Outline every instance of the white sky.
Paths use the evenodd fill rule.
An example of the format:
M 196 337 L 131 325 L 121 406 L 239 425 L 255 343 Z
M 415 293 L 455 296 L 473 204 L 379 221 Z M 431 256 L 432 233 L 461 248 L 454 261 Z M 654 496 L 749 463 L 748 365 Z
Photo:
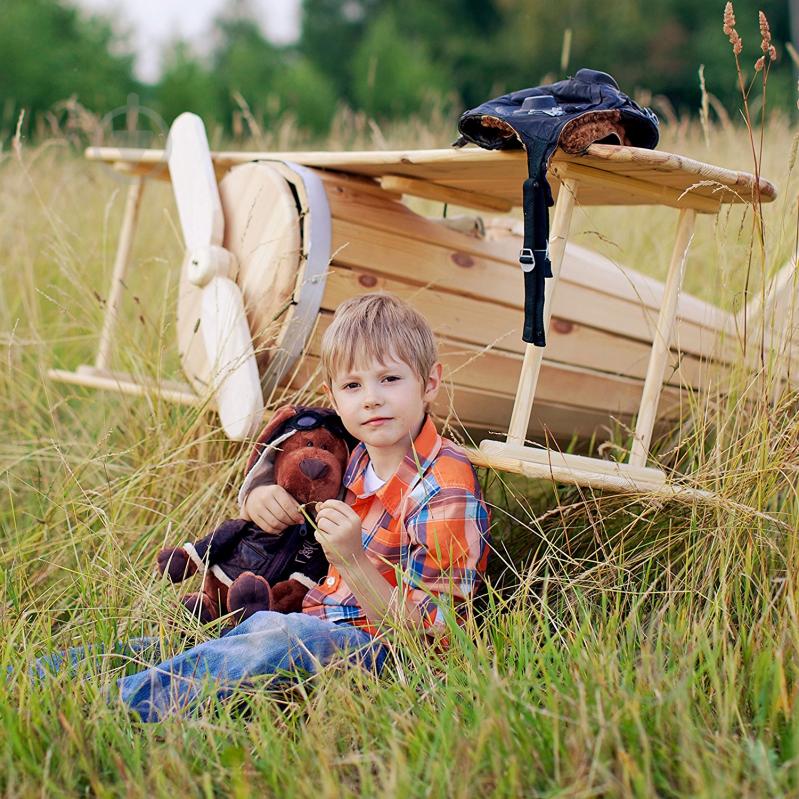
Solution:
M 136 73 L 140 79 L 150 82 L 158 80 L 162 48 L 172 40 L 179 38 L 189 40 L 197 52 L 202 53 L 208 51 L 208 36 L 213 18 L 229 4 L 231 0 L 68 0 L 74 5 L 112 17 L 120 30 L 132 32 L 131 41 L 137 54 Z M 275 42 L 293 41 L 299 33 L 300 10 L 301 0 L 250 0 L 250 4 L 260 21 L 266 37 Z

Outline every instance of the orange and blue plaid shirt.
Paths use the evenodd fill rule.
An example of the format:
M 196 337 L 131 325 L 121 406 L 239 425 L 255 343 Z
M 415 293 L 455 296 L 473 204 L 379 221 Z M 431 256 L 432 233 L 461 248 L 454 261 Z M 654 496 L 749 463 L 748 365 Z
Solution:
M 362 442 L 353 451 L 344 478 L 348 502 L 362 519 L 362 542 L 367 555 L 390 585 L 401 585 L 410 602 L 419 607 L 425 628 L 444 630 L 446 610 L 453 609 L 461 622 L 464 617 L 464 605 L 483 581 L 489 550 L 489 514 L 473 467 L 461 448 L 439 435 L 432 420 L 428 415 L 419 434 L 393 476 L 374 493 L 365 493 L 364 477 L 370 458 Z M 369 621 L 357 600 L 332 563 L 326 578 L 305 596 L 302 611 L 334 622 L 352 624 L 373 634 L 378 631 Z

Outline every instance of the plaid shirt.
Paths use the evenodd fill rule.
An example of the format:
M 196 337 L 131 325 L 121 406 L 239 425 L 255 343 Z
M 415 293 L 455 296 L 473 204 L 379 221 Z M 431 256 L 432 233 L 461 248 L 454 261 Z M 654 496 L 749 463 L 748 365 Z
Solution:
M 489 542 L 489 516 L 475 472 L 465 453 L 451 441 L 441 437 L 428 415 L 419 434 L 395 473 L 382 487 L 372 494 L 365 494 L 364 475 L 370 460 L 365 445 L 359 444 L 354 450 L 344 477 L 348 502 L 362 519 L 362 542 L 367 555 L 390 585 L 396 587 L 399 580 L 406 595 L 420 610 L 425 628 L 445 628 L 442 610 L 453 606 L 461 622 L 464 615 L 464 600 L 472 596 L 482 581 L 487 562 Z M 336 622 L 350 623 L 373 634 L 377 632 L 335 567 L 331 563 L 327 578 L 305 596 L 302 612 Z

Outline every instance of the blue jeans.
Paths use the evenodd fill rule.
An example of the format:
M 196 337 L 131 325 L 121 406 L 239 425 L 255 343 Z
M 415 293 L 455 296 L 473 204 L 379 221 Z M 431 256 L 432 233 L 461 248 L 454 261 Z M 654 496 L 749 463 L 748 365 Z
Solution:
M 337 624 L 302 613 L 282 614 L 269 611 L 260 611 L 219 638 L 204 642 L 162 663 L 117 680 L 120 700 L 146 722 L 158 721 L 170 714 L 189 709 L 208 685 L 219 698 L 229 695 L 236 686 L 245 684 L 253 677 L 291 672 L 317 673 L 318 669 L 339 657 L 377 673 L 381 671 L 387 652 L 386 647 L 363 630 L 346 624 Z M 34 670 L 40 677 L 48 671 L 58 671 L 66 662 L 71 669 L 98 652 L 79 647 L 62 654 L 51 655 L 38 660 Z M 125 656 L 145 656 L 158 651 L 158 639 L 140 638 L 126 643 L 118 653 Z

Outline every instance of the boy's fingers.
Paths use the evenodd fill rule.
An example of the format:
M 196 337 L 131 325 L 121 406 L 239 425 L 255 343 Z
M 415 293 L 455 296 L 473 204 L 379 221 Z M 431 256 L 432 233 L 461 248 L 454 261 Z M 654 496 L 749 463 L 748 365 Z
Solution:
M 322 512 L 329 512 L 336 513 L 345 518 L 350 518 L 357 515 L 347 504 L 337 500 L 329 500 L 317 505 L 317 513 Z
M 266 532 L 271 533 L 272 531 L 270 523 L 263 517 L 261 513 L 256 512 L 252 514 L 252 520 L 258 527 Z
M 274 533 L 273 527 L 272 523 L 261 514 L 255 514 L 253 520 L 257 524 L 259 528 L 266 532 L 271 534 Z
M 318 529 L 322 529 L 326 533 L 330 532 L 330 527 L 335 526 L 331 519 L 322 513 L 323 514 L 317 514 L 316 521 L 316 525 Z
M 271 528 L 281 523 L 279 513 L 264 505 L 261 509 L 261 516 Z
M 346 521 L 348 518 L 337 509 L 328 507 L 324 509 L 317 514 L 317 524 L 320 518 L 328 520 L 334 524 L 339 525 Z
M 274 510 L 270 507 L 264 506 L 262 509 L 262 513 L 265 519 L 273 526 L 278 525 L 282 523 L 279 510 Z
M 332 531 L 327 527 L 327 523 L 323 521 L 322 525 L 317 525 L 314 533 L 316 540 L 320 543 L 326 542 L 325 543 L 329 542 Z
M 274 502 L 269 507 L 270 511 L 287 526 L 300 523 L 302 520 L 302 516 L 298 510 L 296 501 L 288 494 L 273 498 Z
M 268 532 L 279 532 L 286 527 L 288 523 L 280 520 L 269 508 L 264 507 L 262 510 L 262 518 L 267 524 L 265 528 Z
M 297 506 L 297 502 L 286 490 L 279 487 L 281 490 L 277 492 L 274 498 L 276 503 L 285 515 L 287 523 L 294 524 L 301 522 L 303 518 Z
M 299 523 L 302 519 L 302 515 L 297 508 L 296 502 L 295 502 L 289 498 L 289 501 L 277 499 L 277 508 L 273 509 L 277 515 L 279 508 L 279 513 L 287 525 Z

